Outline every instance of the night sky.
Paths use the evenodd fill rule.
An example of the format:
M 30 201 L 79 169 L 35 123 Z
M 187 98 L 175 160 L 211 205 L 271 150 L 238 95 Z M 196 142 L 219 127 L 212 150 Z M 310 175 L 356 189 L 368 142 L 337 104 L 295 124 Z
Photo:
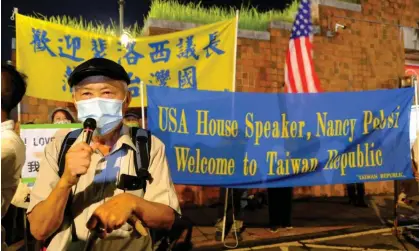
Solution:
M 1 61 L 10 60 L 11 56 L 11 38 L 15 36 L 14 25 L 14 21 L 10 20 L 13 7 L 17 7 L 20 14 L 28 14 L 39 13 L 46 16 L 65 15 L 77 17 L 82 16 L 85 20 L 92 21 L 96 20 L 108 24 L 112 18 L 117 23 L 119 19 L 118 14 L 118 0 L 2 0 L 1 27 Z M 265 11 L 271 9 L 283 9 L 291 0 L 278 0 L 273 4 L 269 2 L 275 2 L 271 0 L 202 0 L 201 3 L 205 6 L 210 6 L 214 5 L 221 6 L 234 6 L 238 8 L 244 3 L 256 7 L 261 11 Z M 144 15 L 147 16 L 151 0 L 125 0 L 125 25 L 129 25 L 137 22 L 142 25 Z M 192 2 L 189 0 L 179 0 L 179 2 Z

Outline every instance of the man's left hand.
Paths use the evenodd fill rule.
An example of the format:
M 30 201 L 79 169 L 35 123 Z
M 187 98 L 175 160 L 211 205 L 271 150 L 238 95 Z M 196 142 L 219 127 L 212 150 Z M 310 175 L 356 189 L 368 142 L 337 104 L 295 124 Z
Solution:
M 110 233 L 114 230 L 118 229 L 125 223 L 126 223 L 134 211 L 135 203 L 131 194 L 125 193 L 113 197 L 103 204 L 96 209 L 92 215 L 87 223 L 86 227 L 90 230 L 100 227 L 104 230 L 99 234 L 100 238 L 104 238 L 106 235 L 106 233 Z

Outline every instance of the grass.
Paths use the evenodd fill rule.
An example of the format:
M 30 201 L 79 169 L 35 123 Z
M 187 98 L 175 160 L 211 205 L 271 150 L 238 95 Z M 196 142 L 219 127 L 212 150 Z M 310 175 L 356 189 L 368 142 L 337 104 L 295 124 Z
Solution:
M 100 34 L 107 35 L 115 36 L 119 35 L 119 28 L 118 24 L 111 19 L 109 25 L 106 25 L 101 22 L 96 22 L 88 21 L 84 20 L 81 16 L 78 18 L 67 16 L 55 16 L 47 17 L 39 13 L 35 13 L 32 17 L 53 23 L 71 27 L 77 29 L 84 30 Z M 143 32 L 141 27 L 136 23 L 133 26 L 125 27 L 124 31 L 128 32 L 131 37 L 136 37 L 141 36 Z
M 153 0 L 149 11 L 148 19 L 158 19 L 178 21 L 189 22 L 201 24 L 206 24 L 228 19 L 233 18 L 236 12 L 235 8 L 225 8 L 215 7 L 205 8 L 200 4 L 190 3 L 185 5 L 180 3 L 175 0 Z M 280 21 L 293 22 L 296 13 L 298 8 L 298 1 L 295 1 L 283 11 L 276 10 L 272 10 L 265 12 L 259 12 L 256 8 L 242 5 L 239 11 L 239 28 L 248 30 L 267 31 L 270 22 L 275 20 Z M 106 25 L 100 22 L 88 22 L 81 17 L 77 18 L 66 16 L 57 16 L 47 17 L 40 14 L 35 14 L 34 17 L 54 23 L 101 34 L 114 36 L 119 34 L 118 29 L 118 25 L 112 19 L 110 25 Z M 136 23 L 129 27 L 125 27 L 124 30 L 129 33 L 131 37 L 137 37 L 144 34 L 144 29 Z M 360 0 L 339 0 L 358 4 Z M 146 23 L 147 19 L 143 21 Z
M 151 9 L 149 13 L 149 18 L 180 21 L 203 24 L 211 23 L 232 18 L 235 16 L 236 10 L 233 8 L 224 8 L 216 7 L 204 8 L 201 4 L 190 3 L 186 5 L 183 5 L 173 0 L 166 1 L 160 0 L 154 0 L 151 5 Z M 244 29 L 262 31 L 267 30 L 270 21 L 275 20 L 287 21 L 292 22 L 298 7 L 298 2 L 294 1 L 288 8 L 283 11 L 273 10 L 265 12 L 260 12 L 255 8 L 242 5 L 239 11 L 239 28 Z

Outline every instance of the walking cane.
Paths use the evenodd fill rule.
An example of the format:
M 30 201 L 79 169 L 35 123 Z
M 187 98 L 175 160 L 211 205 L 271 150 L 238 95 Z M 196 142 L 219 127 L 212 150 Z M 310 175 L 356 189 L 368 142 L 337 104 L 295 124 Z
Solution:
M 95 229 L 90 231 L 90 233 L 83 250 L 86 251 L 92 251 L 96 242 L 99 237 L 99 234 L 105 230 L 98 224 L 96 228 Z M 142 236 L 148 236 L 148 232 L 147 231 L 140 220 L 134 215 L 133 214 L 130 218 L 131 222 L 135 222 L 134 226 L 133 226 L 135 230 L 138 233 Z

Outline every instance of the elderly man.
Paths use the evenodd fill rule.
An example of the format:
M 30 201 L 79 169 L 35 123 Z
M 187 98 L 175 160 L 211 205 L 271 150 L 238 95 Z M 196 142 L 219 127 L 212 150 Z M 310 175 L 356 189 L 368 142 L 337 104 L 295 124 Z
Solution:
M 48 249 L 53 251 L 68 250 L 82 250 L 89 235 L 89 230 L 99 229 L 101 238 L 95 243 L 94 250 L 151 250 L 153 245 L 149 236 L 139 236 L 133 229 L 131 219 L 133 214 L 148 228 L 169 230 L 177 225 L 181 218 L 178 200 L 175 192 L 165 154 L 165 145 L 157 138 L 151 135 L 150 165 L 148 169 L 153 181 L 147 182 L 146 189 L 124 191 L 116 185 L 123 174 L 128 175 L 135 175 L 134 158 L 138 151 L 129 134 L 129 128 L 122 124 L 122 120 L 131 100 L 131 95 L 127 87 L 130 82 L 129 76 L 122 66 L 108 59 L 93 58 L 77 66 L 67 81 L 73 92 L 73 96 L 79 119 L 82 123 L 88 118 L 96 118 L 97 126 L 90 145 L 82 142 L 82 136 L 78 137 L 65 156 L 65 168 L 63 174 L 59 175 L 58 157 L 64 137 L 56 138 L 46 148 L 40 166 L 40 170 L 32 192 L 28 213 L 32 235 L 40 241 L 52 237 Z M 71 219 L 66 218 L 65 210 L 69 196 L 74 198 L 70 201 Z

